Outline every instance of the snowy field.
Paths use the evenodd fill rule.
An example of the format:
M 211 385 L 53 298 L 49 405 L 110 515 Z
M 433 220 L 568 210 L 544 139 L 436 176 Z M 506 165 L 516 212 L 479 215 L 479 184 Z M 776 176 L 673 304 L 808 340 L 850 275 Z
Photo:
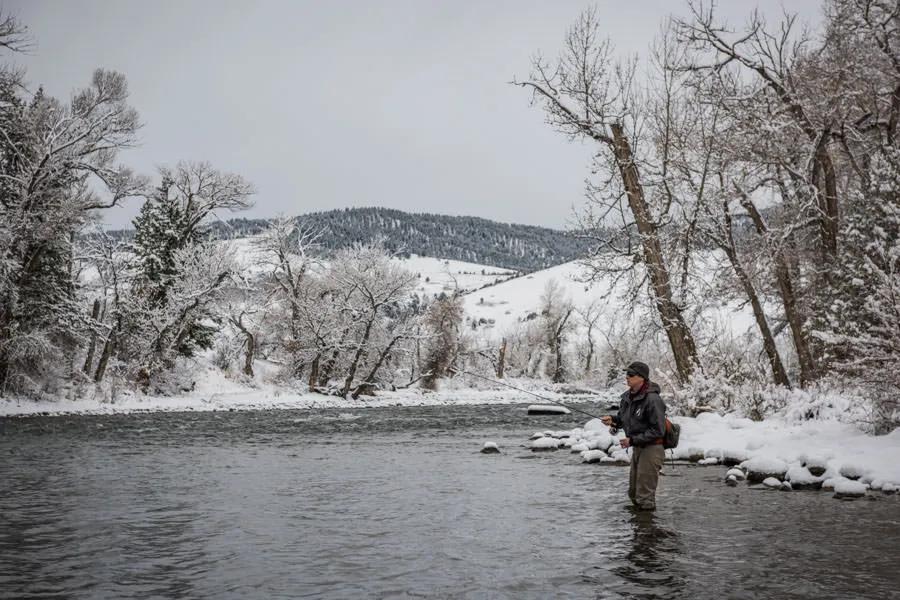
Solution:
M 606 282 L 585 283 L 587 274 L 584 266 L 574 261 L 517 277 L 488 288 L 465 295 L 464 304 L 466 320 L 480 322 L 480 327 L 497 339 L 507 335 L 539 312 L 540 300 L 548 285 L 554 282 L 560 286 L 563 296 L 578 310 L 583 312 L 590 306 L 601 315 L 598 326 L 602 329 L 623 318 L 639 321 L 647 319 L 645 307 L 633 307 L 627 298 L 624 284 L 612 285 Z M 707 331 L 726 332 L 735 337 L 741 337 L 756 326 L 750 308 L 735 302 L 716 301 L 705 289 L 696 289 L 696 296 L 708 298 L 702 320 Z M 715 251 L 698 258 L 705 263 L 700 270 L 709 274 L 710 280 L 721 257 Z M 585 330 L 575 318 L 576 334 L 569 337 L 575 338 Z M 697 282 L 698 287 L 705 287 L 707 282 Z
M 516 272 L 506 269 L 465 262 L 412 255 L 408 258 L 394 258 L 396 262 L 405 269 L 417 275 L 419 280 L 415 288 L 416 293 L 430 297 L 436 296 L 443 292 L 449 295 L 458 290 L 464 294 L 475 292 L 481 288 L 505 281 L 515 276 Z

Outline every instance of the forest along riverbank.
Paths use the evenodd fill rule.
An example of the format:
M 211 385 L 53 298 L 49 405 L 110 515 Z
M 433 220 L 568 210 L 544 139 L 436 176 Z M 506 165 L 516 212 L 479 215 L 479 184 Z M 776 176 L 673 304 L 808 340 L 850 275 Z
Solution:
M 293 595 L 339 598 L 351 595 L 431 595 L 523 598 L 650 595 L 665 598 L 762 595 L 842 597 L 890 595 L 900 583 L 892 558 L 900 530 L 900 504 L 896 496 L 870 495 L 870 501 L 834 502 L 829 495 L 764 493 L 745 485 L 733 488 L 722 485 L 723 466 L 666 465 L 656 514 L 645 518 L 626 510 L 627 469 L 587 464 L 570 451 L 535 453 L 525 444 L 535 430 L 571 431 L 585 424 L 572 415 L 529 418 L 523 405 L 400 407 L 362 410 L 208 412 L 0 419 L 0 476 L 6 484 L 0 492 L 0 589 L 11 598 L 38 598 L 77 594 L 132 598 L 178 595 L 202 598 Z M 488 456 L 479 452 L 485 441 L 495 441 L 502 452 Z

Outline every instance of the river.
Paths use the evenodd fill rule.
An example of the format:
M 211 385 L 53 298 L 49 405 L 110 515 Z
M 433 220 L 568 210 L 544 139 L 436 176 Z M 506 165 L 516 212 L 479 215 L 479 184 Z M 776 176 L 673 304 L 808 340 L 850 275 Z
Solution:
M 535 454 L 522 446 L 534 431 L 569 429 L 584 423 L 578 415 L 529 417 L 521 405 L 304 410 L 40 417 L 0 419 L 0 598 L 442 598 L 887 598 L 900 590 L 900 498 L 877 495 L 851 502 L 835 500 L 826 492 L 780 492 L 722 485 L 722 467 L 666 465 L 655 514 L 633 513 L 626 505 L 627 468 L 583 464 L 567 450 Z M 484 441 L 497 441 L 503 453 L 489 456 L 479 452 Z

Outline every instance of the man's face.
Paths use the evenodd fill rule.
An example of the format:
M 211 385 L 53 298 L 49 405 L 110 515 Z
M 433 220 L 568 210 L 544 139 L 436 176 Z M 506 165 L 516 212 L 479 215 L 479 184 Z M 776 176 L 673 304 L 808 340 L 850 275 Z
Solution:
M 626 371 L 626 382 L 629 387 L 633 390 L 639 389 L 643 382 L 643 378 L 636 373 L 632 371 Z

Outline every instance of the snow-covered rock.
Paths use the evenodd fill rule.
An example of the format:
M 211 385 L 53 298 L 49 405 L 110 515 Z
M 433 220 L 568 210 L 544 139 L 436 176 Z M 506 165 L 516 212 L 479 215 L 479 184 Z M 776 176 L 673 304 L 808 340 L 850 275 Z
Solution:
M 582 458 L 582 462 L 587 463 L 593 463 L 600 462 L 603 458 L 607 457 L 607 454 L 601 450 L 588 450 L 581 453 Z
M 837 482 L 834 487 L 834 497 L 839 499 L 846 498 L 855 498 L 863 496 L 866 494 L 867 488 L 865 484 L 849 479 L 844 479 Z
M 733 487 L 737 486 L 738 482 L 738 479 L 733 475 L 728 475 L 725 481 L 726 485 Z
M 782 491 L 792 491 L 793 489 L 791 483 L 787 481 L 783 481 L 781 484 L 780 489 Z
M 590 450 L 588 443 L 582 441 L 574 444 L 571 447 L 571 453 L 578 453 Z
M 790 482 L 794 489 L 816 489 L 821 487 L 822 479 L 813 475 L 808 468 L 797 465 L 794 465 L 788 469 L 785 475 L 785 479 Z
M 621 449 L 614 451 L 609 456 L 600 459 L 600 464 L 625 465 L 630 464 L 631 460 L 631 453 Z
M 481 448 L 480 452 L 486 454 L 491 454 L 500 453 L 500 449 L 496 443 L 491 441 L 489 441 L 484 443 L 483 447 Z
M 607 432 L 591 432 L 586 439 L 591 449 L 598 449 L 606 451 L 604 452 L 609 452 L 611 447 L 619 447 L 617 438 L 611 435 Z
M 717 457 L 708 457 L 710 458 L 705 458 L 698 461 L 698 464 L 707 466 L 711 465 L 715 465 L 719 464 L 719 458 Z
M 849 463 L 845 463 L 839 468 L 840 475 L 845 478 L 851 480 L 856 480 L 861 478 L 865 473 L 865 469 L 860 465 Z
M 746 450 L 742 448 L 726 448 L 722 450 L 721 463 L 727 466 L 735 466 L 749 459 L 750 456 Z
M 782 478 L 787 471 L 788 465 L 783 461 L 774 457 L 762 456 L 756 456 L 740 464 L 747 472 L 748 481 L 755 483 L 761 482 L 768 478 Z
M 898 490 L 898 486 L 892 483 L 884 483 L 881 487 L 882 493 L 887 494 L 895 494 Z
M 768 488 L 777 489 L 781 488 L 781 481 L 775 477 L 766 477 L 761 483 Z
M 746 475 L 745 475 L 744 471 L 738 468 L 730 468 L 726 473 L 726 479 L 730 477 L 734 477 L 738 481 L 742 481 L 746 479 Z
M 585 433 L 590 432 L 601 432 L 608 433 L 609 427 L 603 424 L 602 420 L 597 418 L 589 420 L 583 427 Z
M 559 440 L 554 438 L 545 436 L 531 442 L 530 448 L 534 451 L 540 451 L 557 450 L 559 447 Z
M 804 454 L 799 456 L 802 466 L 806 467 L 813 476 L 820 477 L 826 472 L 828 461 L 826 457 L 820 456 L 809 456 Z

